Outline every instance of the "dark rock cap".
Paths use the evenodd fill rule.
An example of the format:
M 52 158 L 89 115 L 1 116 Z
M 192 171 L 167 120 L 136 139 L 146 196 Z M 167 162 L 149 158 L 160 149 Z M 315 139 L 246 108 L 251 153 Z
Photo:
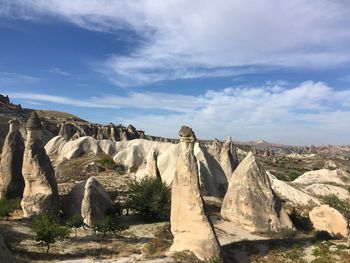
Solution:
M 193 128 L 191 128 L 187 126 L 182 126 L 180 129 L 179 133 L 180 139 L 183 138 L 193 138 L 195 139 L 196 137 L 192 129 Z
M 32 112 L 27 122 L 26 123 L 25 128 L 30 129 L 37 129 L 39 130 L 43 128 L 40 120 L 36 112 L 34 112 L 36 111 Z

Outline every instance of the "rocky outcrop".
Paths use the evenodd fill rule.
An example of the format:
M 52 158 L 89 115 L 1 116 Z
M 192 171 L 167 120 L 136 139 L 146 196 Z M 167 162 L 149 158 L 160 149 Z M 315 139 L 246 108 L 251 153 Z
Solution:
M 346 237 L 349 233 L 348 223 L 346 219 L 340 212 L 333 208 L 327 205 L 323 205 L 314 208 L 309 214 L 309 217 L 313 225 L 316 230 L 323 230 L 328 232 L 333 235 L 340 235 Z
M 198 172 L 197 161 L 193 151 L 196 138 L 191 128 L 184 126 L 180 129 L 179 136 L 180 136 L 179 153 L 176 165 L 176 174 L 172 184 L 171 217 L 171 230 L 174 236 L 174 242 L 170 249 L 171 252 L 183 251 L 188 250 L 194 253 L 199 259 L 203 260 L 208 259 L 214 256 L 220 255 L 220 246 L 212 225 L 209 218 L 204 211 L 203 201 L 201 197 L 198 179 Z
M 269 178 L 266 173 L 258 163 L 255 158 L 255 156 L 250 152 L 244 160 L 239 165 L 234 172 L 230 181 L 228 190 L 224 198 L 221 211 L 222 217 L 226 220 L 240 224 L 245 228 L 251 231 L 260 231 L 275 230 L 286 227 L 293 228 L 292 224 L 272 190 Z
M 235 170 L 238 165 L 238 160 L 236 150 L 233 144 L 231 137 L 229 137 L 222 146 L 220 153 L 220 163 L 223 170 L 224 171 L 228 181 L 230 181 L 230 179 L 234 170 Z
M 2 151 L 1 160 L 0 183 L 0 198 L 4 198 L 8 199 L 17 197 L 22 198 L 24 186 L 24 181 L 22 173 L 22 169 L 24 148 L 24 142 L 21 134 L 19 130 L 20 126 L 20 122 L 16 119 L 8 121 L 10 126 L 8 135 L 6 136 Z
M 350 174 L 346 171 L 340 168 L 334 170 L 324 169 L 316 170 L 307 172 L 300 176 L 292 182 L 293 184 L 304 185 L 308 185 L 316 183 L 331 183 L 339 185 L 343 185 L 345 186 L 350 184 Z
M 16 261 L 15 259 L 6 245 L 3 238 L 1 234 L 0 235 L 0 262 L 5 263 L 15 263 Z
M 108 209 L 112 208 L 112 201 L 106 191 L 96 178 L 90 176 L 90 178 L 74 186 L 71 191 L 64 200 L 62 209 L 64 214 L 67 219 L 73 216 L 80 216 L 83 220 L 88 226 L 92 226 L 103 220 Z
M 216 138 L 210 146 L 209 145 L 208 152 L 218 161 L 216 162 L 220 162 L 220 155 L 222 147 L 222 143 L 217 139 Z
M 38 117 L 35 112 L 34 112 L 26 123 L 27 137 L 25 147 L 22 172 L 25 182 L 25 186 L 21 203 L 21 204 L 25 218 L 43 212 L 50 213 L 56 216 L 59 214 L 58 193 L 56 180 L 54 170 L 44 148 L 40 139 L 41 135 L 42 127 Z
M 147 173 L 147 176 L 154 177 L 161 179 L 160 173 L 157 164 L 157 153 L 155 149 L 152 149 L 149 153 L 147 160 L 147 165 L 146 169 Z

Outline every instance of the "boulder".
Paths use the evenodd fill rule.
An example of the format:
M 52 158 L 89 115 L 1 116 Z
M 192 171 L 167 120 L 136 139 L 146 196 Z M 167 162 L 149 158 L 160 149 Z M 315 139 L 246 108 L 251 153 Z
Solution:
M 93 226 L 99 222 L 104 219 L 107 210 L 111 208 L 113 203 L 109 196 L 107 192 L 95 177 L 90 177 L 90 178 L 74 186 L 70 192 L 63 201 L 63 205 L 62 209 L 65 217 L 69 218 L 73 216 L 79 216 L 83 219 L 84 223 L 89 226 Z
M 222 217 L 226 220 L 240 224 L 245 228 L 251 231 L 258 231 L 277 230 L 281 228 L 292 228 L 293 226 L 289 218 L 286 214 L 271 187 L 271 184 L 268 176 L 256 160 L 254 155 L 250 152 L 247 156 L 238 166 L 234 172 L 230 181 L 228 190 L 224 198 L 221 211 Z
M 20 126 L 19 120 L 15 119 L 9 121 L 10 127 L 9 132 L 6 137 L 4 143 L 1 156 L 0 186 L 0 198 L 4 198 L 9 199 L 19 197 L 17 198 L 22 198 L 24 187 L 24 181 L 22 173 L 22 169 L 24 149 L 24 142 L 21 134 L 19 130 Z
M 55 216 L 59 216 L 59 203 L 57 185 L 54 169 L 53 168 L 40 139 L 42 127 L 35 112 L 34 112 L 28 120 L 26 125 L 27 135 L 23 160 L 22 174 L 25 182 L 25 186 L 21 203 L 24 215 L 26 217 L 38 214 L 43 212 L 51 214 Z
M 327 205 L 323 205 L 316 207 L 309 212 L 309 217 L 313 225 L 316 230 L 323 230 L 328 232 L 333 235 L 340 235 L 346 237 L 349 233 L 348 223 L 346 219 L 340 212 L 333 208 Z
M 171 230 L 174 236 L 174 242 L 170 249 L 171 252 L 186 251 L 192 251 L 199 259 L 204 260 L 211 258 L 213 256 L 220 256 L 220 246 L 213 227 L 207 214 L 205 213 L 203 201 L 200 192 L 198 177 L 198 172 L 197 161 L 193 151 L 196 138 L 191 128 L 184 126 L 180 129 L 179 136 L 180 134 L 179 153 L 176 164 L 176 173 L 172 185 L 171 214 Z
M 15 259 L 6 245 L 3 238 L 1 234 L 0 235 L 0 258 L 2 263 L 15 263 L 16 261 Z

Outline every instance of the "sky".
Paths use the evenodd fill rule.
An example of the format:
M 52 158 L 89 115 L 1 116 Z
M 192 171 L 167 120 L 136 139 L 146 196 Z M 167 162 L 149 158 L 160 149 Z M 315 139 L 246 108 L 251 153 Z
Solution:
M 191 0 L 0 0 L 0 93 L 8 95 L 13 102 L 29 108 L 65 111 L 92 122 L 106 124 L 111 122 L 126 125 L 130 123 L 152 135 L 176 138 L 181 125 L 190 125 L 200 139 L 224 139 L 229 136 L 238 141 L 266 140 L 270 142 L 297 145 L 350 144 L 350 0 L 295 0 L 291 1 L 273 0 Z

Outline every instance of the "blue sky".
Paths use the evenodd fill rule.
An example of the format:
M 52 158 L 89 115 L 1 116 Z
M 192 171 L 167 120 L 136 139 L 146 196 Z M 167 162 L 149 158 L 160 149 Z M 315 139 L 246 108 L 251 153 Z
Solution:
M 184 0 L 138 0 L 132 1 L 84 0 L 0 0 L 0 92 L 9 95 L 14 103 L 21 103 L 24 107 L 67 111 L 95 123 L 130 123 L 149 134 L 176 138 L 179 127 L 184 124 L 192 126 L 199 138 L 207 139 L 231 137 L 242 141 L 263 139 L 271 142 L 302 145 L 318 144 L 350 144 L 350 3 L 346 1 L 321 0 L 317 1 L 297 0 L 293 1 L 265 0 L 234 1 Z

